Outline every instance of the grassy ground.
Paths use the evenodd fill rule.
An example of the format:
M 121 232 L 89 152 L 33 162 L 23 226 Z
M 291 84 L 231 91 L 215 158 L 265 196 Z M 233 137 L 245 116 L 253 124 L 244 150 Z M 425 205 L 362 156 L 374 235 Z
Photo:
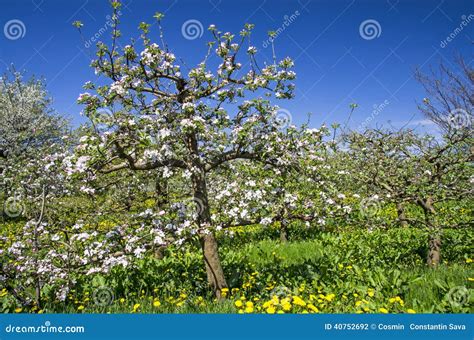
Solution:
M 338 233 L 317 233 L 309 239 L 300 239 L 284 244 L 270 237 L 254 235 L 258 241 L 249 241 L 246 235 L 234 237 L 233 242 L 224 242 L 220 250 L 223 264 L 230 288 L 224 300 L 217 301 L 211 297 L 207 288 L 201 257 L 197 248 L 193 246 L 183 250 L 168 250 L 163 259 L 149 258 L 139 261 L 134 270 L 116 271 L 111 275 L 83 284 L 83 290 L 73 291 L 65 304 L 47 303 L 44 312 L 127 313 L 275 313 L 425 313 L 450 312 L 459 313 L 472 312 L 474 271 L 471 249 L 467 245 L 472 244 L 472 231 L 446 231 L 443 237 L 443 263 L 436 269 L 427 268 L 424 263 L 426 236 L 422 231 L 410 229 L 377 230 L 368 234 L 366 230 Z

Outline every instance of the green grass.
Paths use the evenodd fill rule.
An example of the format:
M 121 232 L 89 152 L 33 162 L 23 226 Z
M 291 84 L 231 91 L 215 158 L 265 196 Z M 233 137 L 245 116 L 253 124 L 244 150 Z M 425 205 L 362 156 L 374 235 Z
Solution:
M 265 312 L 264 303 L 272 299 L 275 294 L 280 298 L 299 296 L 308 304 L 312 304 L 321 312 L 330 313 L 379 312 L 381 307 L 395 313 L 402 313 L 412 309 L 417 312 L 432 313 L 452 312 L 457 313 L 472 312 L 473 288 L 474 267 L 467 259 L 472 257 L 468 244 L 472 244 L 472 232 L 450 231 L 444 234 L 443 263 L 436 269 L 425 267 L 425 253 L 426 233 L 411 229 L 394 229 L 387 231 L 381 230 L 370 233 L 363 231 L 337 233 L 320 233 L 313 239 L 300 240 L 284 243 L 266 238 L 256 242 L 242 242 L 235 247 L 223 246 L 220 251 L 223 264 L 230 288 L 239 288 L 222 301 L 213 299 L 208 289 L 199 250 L 193 245 L 184 250 L 168 250 L 163 260 L 149 258 L 139 261 L 135 270 L 115 271 L 109 276 L 82 283 L 82 290 L 73 292 L 67 304 L 48 303 L 44 310 L 48 312 L 77 312 L 79 306 L 84 306 L 83 313 L 131 313 L 137 303 L 141 305 L 134 311 L 143 313 L 234 313 L 243 310 L 235 305 L 235 301 L 254 301 L 255 312 Z M 114 293 L 113 304 L 102 307 L 93 303 L 92 293 L 100 286 L 106 286 Z M 297 313 L 308 311 L 307 306 L 295 306 L 288 312 Z M 320 294 L 327 297 L 334 293 L 334 300 L 314 298 Z M 397 297 L 404 303 L 389 302 Z M 161 304 L 158 308 L 152 305 L 157 299 Z M 456 289 L 461 292 L 461 297 L 456 297 Z

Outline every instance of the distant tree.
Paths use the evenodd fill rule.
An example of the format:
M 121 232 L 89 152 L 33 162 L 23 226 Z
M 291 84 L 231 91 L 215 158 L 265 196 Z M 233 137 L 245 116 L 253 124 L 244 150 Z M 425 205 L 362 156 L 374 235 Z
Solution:
M 419 105 L 419 109 L 431 120 L 447 133 L 451 133 L 453 129 L 459 130 L 463 127 L 465 132 L 472 131 L 473 126 L 474 104 L 474 68 L 461 57 L 457 57 L 457 64 L 459 70 L 450 69 L 444 64 L 440 64 L 438 72 L 433 71 L 429 74 L 425 74 L 418 70 L 415 75 L 417 80 L 421 83 L 427 92 L 427 96 Z
M 360 170 L 354 171 L 353 176 L 377 196 L 383 196 L 384 200 L 395 204 L 410 203 L 418 206 L 423 210 L 424 220 L 408 217 L 404 214 L 399 216 L 399 220 L 408 222 L 415 225 L 420 223 L 426 227 L 429 232 L 427 263 L 431 266 L 435 266 L 439 263 L 441 254 L 441 231 L 443 226 L 440 222 L 437 212 L 437 205 L 450 201 L 455 201 L 473 194 L 472 183 L 474 176 L 473 168 L 470 164 L 473 160 L 473 155 L 469 145 L 471 141 L 467 134 L 453 130 L 453 134 L 445 134 L 441 140 L 431 136 L 419 136 L 410 130 L 395 131 L 370 129 L 361 133 L 355 132 L 349 135 L 349 152 L 353 157 L 355 167 Z M 381 208 L 381 203 L 368 201 L 363 209 Z
M 23 179 L 29 176 L 29 172 L 32 168 L 27 164 L 43 161 L 54 145 L 58 146 L 63 143 L 62 138 L 67 131 L 68 123 L 65 119 L 55 114 L 50 106 L 51 100 L 48 96 L 43 81 L 33 78 L 25 81 L 22 74 L 11 69 L 0 78 L 0 174 L 5 195 L 12 195 L 16 189 L 28 189 L 21 185 Z

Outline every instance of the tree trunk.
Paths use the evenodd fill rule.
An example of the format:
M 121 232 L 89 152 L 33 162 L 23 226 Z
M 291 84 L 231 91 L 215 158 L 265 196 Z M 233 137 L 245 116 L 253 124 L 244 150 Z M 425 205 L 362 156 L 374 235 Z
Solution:
M 201 237 L 201 244 L 205 263 L 208 282 L 215 295 L 219 299 L 221 299 L 221 291 L 223 288 L 227 288 L 227 285 L 224 274 L 219 257 L 218 252 L 218 246 L 217 241 L 213 233 L 210 233 Z
M 408 223 L 406 219 L 406 216 L 404 207 L 402 203 L 397 203 L 396 207 L 397 209 L 398 219 L 401 227 L 407 227 L 408 225 Z
M 433 206 L 433 201 L 431 197 L 429 197 L 425 200 L 420 200 L 418 201 L 423 209 L 425 217 L 425 222 L 429 230 L 428 243 L 427 265 L 432 268 L 437 267 L 440 261 L 441 255 L 441 241 L 440 230 L 434 224 L 432 220 L 435 210 Z
M 432 267 L 436 267 L 439 263 L 440 262 L 441 244 L 441 240 L 439 236 L 440 235 L 430 235 L 428 240 L 429 246 L 427 261 L 428 266 Z
M 197 220 L 199 228 L 203 230 L 200 240 L 205 264 L 208 282 L 216 297 L 219 299 L 221 298 L 221 290 L 228 287 L 226 281 L 218 252 L 218 246 L 217 241 L 213 232 L 207 229 L 211 226 L 211 219 L 206 182 L 206 175 L 204 170 L 199 161 L 199 155 L 193 159 L 193 165 L 194 171 L 191 177 L 193 183 L 194 203 L 197 209 Z M 195 140 L 191 140 L 192 149 L 197 156 L 197 144 Z
M 283 220 L 280 223 L 280 240 L 283 244 L 284 243 L 288 242 L 288 228 L 287 221 Z

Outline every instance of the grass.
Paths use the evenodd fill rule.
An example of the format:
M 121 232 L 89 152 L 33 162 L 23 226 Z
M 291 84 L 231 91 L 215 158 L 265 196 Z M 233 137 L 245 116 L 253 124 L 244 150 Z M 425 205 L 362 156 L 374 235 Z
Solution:
M 276 296 L 275 311 L 295 313 L 313 312 L 312 305 L 318 312 L 331 313 L 379 312 L 381 308 L 396 313 L 411 311 L 427 313 L 450 312 L 459 313 L 472 312 L 472 289 L 474 273 L 473 264 L 469 264 L 470 248 L 461 244 L 472 244 L 472 234 L 452 232 L 446 235 L 444 263 L 434 270 L 425 266 L 423 248 L 426 238 L 422 231 L 409 229 L 397 229 L 388 231 L 377 231 L 369 234 L 365 231 L 338 233 L 321 233 L 314 239 L 298 240 L 286 243 L 268 239 L 252 242 L 244 242 L 235 248 L 221 247 L 221 257 L 230 288 L 227 298 L 221 301 L 215 301 L 207 290 L 200 252 L 192 246 L 184 251 L 169 251 L 163 260 L 147 259 L 139 263 L 136 269 L 120 273 L 116 272 L 111 276 L 88 286 L 82 292 L 74 292 L 66 304 L 48 304 L 44 311 L 68 313 L 81 311 L 87 313 L 229 313 L 244 312 L 245 303 L 252 302 L 252 312 L 269 312 L 268 303 Z M 114 301 L 106 306 L 97 306 L 92 296 L 97 287 L 106 285 L 114 295 Z M 284 298 L 290 299 L 293 307 L 289 310 L 282 310 Z M 295 296 L 300 297 L 305 303 L 295 304 Z M 236 305 L 237 300 L 243 303 L 243 308 Z

